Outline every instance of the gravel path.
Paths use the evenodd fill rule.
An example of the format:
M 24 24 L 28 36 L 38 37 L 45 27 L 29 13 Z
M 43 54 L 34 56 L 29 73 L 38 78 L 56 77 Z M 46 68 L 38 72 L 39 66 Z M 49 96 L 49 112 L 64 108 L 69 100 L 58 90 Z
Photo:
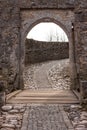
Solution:
M 51 86 L 49 79 L 48 81 L 48 77 L 47 73 L 49 72 L 49 68 L 52 68 L 53 66 L 53 65 L 57 64 L 58 61 L 50 61 L 52 62 L 48 62 L 44 64 L 37 69 L 34 74 L 34 79 L 35 87 L 36 85 L 38 89 L 45 88 L 52 88 L 52 84 Z
M 25 67 L 24 76 L 24 80 L 26 90 L 27 89 L 38 89 L 45 88 L 60 89 L 69 89 L 70 87 L 70 83 L 69 68 L 69 61 L 68 59 L 64 59 L 66 60 L 52 61 L 46 62 L 38 64 L 33 64 L 29 66 Z
M 69 65 L 69 60 L 67 59 L 63 60 L 60 60 L 60 61 L 55 64 L 57 65 L 55 65 L 49 69 L 48 74 L 48 78 L 52 86 L 52 88 L 57 89 L 70 89 L 71 82 L 70 81 Z

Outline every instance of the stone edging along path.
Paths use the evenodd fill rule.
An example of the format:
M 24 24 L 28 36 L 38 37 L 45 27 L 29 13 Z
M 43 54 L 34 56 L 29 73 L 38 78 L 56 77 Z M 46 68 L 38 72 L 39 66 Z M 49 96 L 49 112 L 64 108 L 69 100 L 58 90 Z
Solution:
M 55 64 L 50 68 L 49 67 L 49 71 L 47 71 L 47 74 L 49 82 L 50 82 L 53 89 L 56 89 L 63 90 L 61 89 L 65 90 L 70 89 L 71 84 L 70 80 L 69 65 L 69 59 L 64 59 L 66 60 L 61 60 Z
M 0 130 L 20 130 L 22 125 L 23 114 L 26 110 L 26 104 L 6 104 L 4 107 L 3 105 L 1 109 L 0 122 Z

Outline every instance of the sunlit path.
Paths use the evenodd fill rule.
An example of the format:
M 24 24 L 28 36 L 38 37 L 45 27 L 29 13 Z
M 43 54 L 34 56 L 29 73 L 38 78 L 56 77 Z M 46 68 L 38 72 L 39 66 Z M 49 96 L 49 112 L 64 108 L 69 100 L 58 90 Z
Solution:
M 70 87 L 70 80 L 69 65 L 69 59 L 66 59 L 64 60 L 44 62 L 39 64 L 40 63 L 30 65 L 26 67 L 25 66 L 24 77 L 25 89 L 42 89 L 40 88 L 45 89 L 49 88 L 56 89 L 60 89 L 58 90 L 65 89 L 69 89 Z

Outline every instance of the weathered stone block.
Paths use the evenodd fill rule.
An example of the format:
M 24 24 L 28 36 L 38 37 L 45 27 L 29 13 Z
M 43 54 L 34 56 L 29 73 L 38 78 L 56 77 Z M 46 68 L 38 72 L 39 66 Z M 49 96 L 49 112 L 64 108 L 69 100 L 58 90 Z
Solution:
M 45 8 L 43 9 L 48 8 L 52 8 L 65 9 L 70 8 L 68 9 L 72 8 L 70 9 L 74 8 L 74 0 L 49 0 L 51 1 L 43 0 L 19 0 L 19 6 L 22 8 Z
M 87 20 L 87 10 L 80 9 L 80 11 L 79 9 L 77 13 L 76 11 L 76 16 L 75 14 L 76 20 L 75 18 L 76 22 L 86 22 Z
M 84 22 L 78 22 L 77 26 L 75 22 L 75 28 L 76 30 L 75 31 L 79 30 L 78 29 L 84 32 L 87 30 L 87 23 L 86 22 L 82 23 Z
M 87 8 L 87 0 L 75 0 L 75 6 L 81 8 Z

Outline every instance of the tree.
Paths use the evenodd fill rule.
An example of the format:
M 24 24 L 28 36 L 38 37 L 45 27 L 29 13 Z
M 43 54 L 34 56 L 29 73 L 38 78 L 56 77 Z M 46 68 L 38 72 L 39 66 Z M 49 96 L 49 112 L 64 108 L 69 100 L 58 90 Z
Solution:
M 53 41 L 60 42 L 64 42 L 68 41 L 67 37 L 65 33 L 66 32 L 61 32 L 63 33 L 59 32 L 57 29 L 54 31 L 50 30 L 50 31 L 47 35 L 47 39 L 46 37 L 47 41 L 52 42 Z

